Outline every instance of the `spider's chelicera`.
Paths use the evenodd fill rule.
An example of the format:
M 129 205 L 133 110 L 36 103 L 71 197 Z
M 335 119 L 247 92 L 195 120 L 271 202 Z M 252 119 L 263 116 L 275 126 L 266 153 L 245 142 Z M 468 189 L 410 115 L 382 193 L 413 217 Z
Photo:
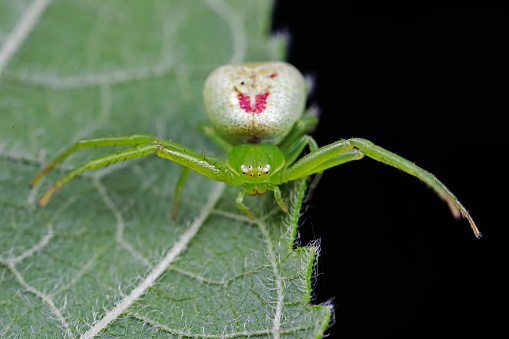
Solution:
M 34 186 L 46 172 L 50 171 L 54 166 L 79 148 L 120 145 L 130 145 L 134 147 L 93 159 L 72 170 L 56 182 L 43 194 L 38 203 L 40 207 L 46 205 L 53 193 L 71 179 L 87 170 L 117 162 L 154 153 L 184 166 L 176 188 L 173 213 L 175 217 L 179 203 L 181 190 L 190 169 L 217 181 L 242 188 L 236 199 L 237 207 L 251 218 L 255 218 L 243 201 L 245 193 L 252 195 L 265 194 L 267 190 L 273 191 L 276 202 L 286 212 L 287 208 L 281 196 L 280 184 L 315 174 L 310 189 L 316 186 L 324 170 L 366 156 L 402 170 L 424 181 L 446 201 L 454 216 L 467 218 L 476 236 L 482 236 L 468 212 L 456 197 L 434 176 L 411 162 L 364 139 L 356 138 L 340 140 L 326 146 L 319 148 L 313 138 L 305 133 L 316 125 L 318 120 L 314 115 L 304 113 L 306 94 L 305 80 L 299 71 L 291 65 L 281 62 L 265 62 L 222 66 L 213 71 L 206 80 L 203 93 L 206 110 L 213 126 L 201 125 L 202 131 L 227 153 L 227 159 L 214 156 L 206 156 L 168 140 L 145 134 L 87 139 L 80 140 L 61 154 L 45 167 L 32 181 L 30 186 Z M 310 153 L 299 159 L 301 152 L 308 146 Z

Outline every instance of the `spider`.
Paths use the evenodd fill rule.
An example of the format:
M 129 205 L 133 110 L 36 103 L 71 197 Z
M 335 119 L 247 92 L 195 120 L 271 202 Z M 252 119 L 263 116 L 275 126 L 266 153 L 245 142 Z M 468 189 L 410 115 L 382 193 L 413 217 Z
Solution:
M 203 95 L 207 114 L 213 125 L 199 125 L 203 132 L 223 150 L 227 153 L 227 158 L 203 155 L 171 141 L 146 134 L 136 134 L 124 136 L 82 139 L 63 152 L 38 173 L 29 186 L 35 186 L 43 175 L 72 153 L 81 148 L 104 146 L 129 145 L 133 147 L 95 158 L 72 170 L 52 185 L 42 196 L 38 202 L 39 207 L 45 206 L 54 192 L 70 180 L 87 170 L 121 161 L 154 153 L 160 157 L 174 161 L 184 166 L 175 190 L 175 199 L 172 214 L 175 218 L 180 201 L 180 193 L 190 169 L 219 182 L 242 187 L 236 199 L 236 206 L 250 217 L 255 218 L 243 201 L 246 192 L 251 195 L 263 195 L 269 190 L 274 192 L 275 200 L 283 211 L 288 211 L 281 195 L 280 185 L 290 181 L 316 174 L 310 185 L 310 192 L 317 185 L 324 170 L 351 161 L 361 159 L 366 156 L 399 169 L 418 178 L 430 186 L 448 205 L 455 217 L 462 215 L 467 218 L 477 238 L 482 236 L 469 213 L 451 191 L 430 173 L 411 162 L 364 139 L 359 138 L 343 139 L 320 148 L 312 137 L 305 134 L 319 122 L 316 117 L 304 114 L 306 95 L 306 85 L 303 75 L 292 65 L 282 62 L 261 62 L 220 66 L 209 75 L 204 86 Z M 309 147 L 310 153 L 298 159 L 305 146 Z

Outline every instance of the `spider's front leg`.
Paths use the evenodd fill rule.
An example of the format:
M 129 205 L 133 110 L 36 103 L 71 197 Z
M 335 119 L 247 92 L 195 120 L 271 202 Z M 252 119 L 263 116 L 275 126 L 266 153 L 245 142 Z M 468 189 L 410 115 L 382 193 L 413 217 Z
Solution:
M 134 135 L 110 137 L 94 138 L 89 138 L 80 140 L 67 149 L 58 156 L 38 173 L 31 182 L 29 186 L 31 188 L 35 186 L 40 180 L 44 174 L 52 170 L 55 166 L 57 164 L 79 149 L 84 148 L 107 146 L 132 145 L 136 145 L 144 143 L 156 141 L 157 139 L 155 136 L 146 134 L 134 134 Z
M 314 174 L 349 161 L 361 159 L 364 155 L 360 150 L 356 149 L 346 140 L 341 140 L 331 144 L 317 149 L 303 157 L 289 167 L 285 169 L 283 182 L 294 180 Z
M 376 145 L 369 140 L 358 138 L 353 138 L 348 140 L 349 143 L 362 151 L 367 156 L 373 159 L 399 169 L 418 178 L 430 186 L 442 199 L 446 201 L 453 215 L 458 219 L 461 215 L 468 220 L 475 235 L 478 239 L 483 236 L 476 226 L 474 221 L 465 207 L 451 191 L 440 181 L 432 174 L 416 165 L 412 162 L 385 149 Z
M 285 175 L 287 180 L 293 180 L 322 171 L 349 161 L 361 159 L 365 155 L 373 159 L 399 169 L 418 178 L 427 184 L 445 200 L 455 217 L 462 215 L 467 218 L 476 237 L 480 238 L 481 234 L 467 210 L 450 190 L 432 174 L 421 168 L 410 161 L 376 145 L 367 140 L 358 138 L 353 138 L 346 140 L 342 140 L 323 147 L 307 155 L 285 170 Z
M 212 160 L 185 147 L 164 139 L 159 139 L 152 136 L 142 135 L 138 136 L 143 136 L 135 140 L 146 140 L 149 136 L 152 142 L 146 142 L 127 149 L 95 158 L 72 170 L 56 182 L 43 194 L 38 203 L 39 208 L 45 206 L 54 192 L 61 188 L 67 182 L 87 170 L 111 164 L 129 159 L 140 157 L 154 153 L 163 158 L 169 159 L 197 172 L 217 181 L 224 182 L 227 178 L 227 173 L 224 165 L 224 161 L 211 156 Z M 35 184 L 43 175 L 76 149 L 81 147 L 74 145 L 65 152 L 60 155 L 40 172 L 32 182 Z M 102 138 L 102 144 L 96 144 L 98 143 L 89 141 L 98 139 L 87 139 L 85 144 L 97 146 L 102 146 L 109 141 L 108 145 L 119 145 L 118 140 L 122 140 L 124 145 L 128 144 L 128 139 L 132 137 Z M 176 192 L 177 200 L 185 178 L 177 184 Z M 106 141 L 103 139 L 110 139 Z

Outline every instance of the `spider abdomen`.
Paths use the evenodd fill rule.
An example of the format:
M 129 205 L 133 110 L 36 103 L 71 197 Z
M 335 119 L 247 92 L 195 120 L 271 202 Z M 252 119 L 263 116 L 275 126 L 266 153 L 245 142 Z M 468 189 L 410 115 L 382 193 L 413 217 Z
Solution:
M 277 143 L 283 139 L 301 116 L 305 107 L 306 95 L 305 82 L 303 76 L 295 67 L 283 62 L 266 62 L 262 63 L 254 63 L 227 65 L 218 68 L 211 73 L 205 83 L 203 93 L 206 110 L 209 118 L 218 132 L 234 144 L 263 142 L 264 143 Z

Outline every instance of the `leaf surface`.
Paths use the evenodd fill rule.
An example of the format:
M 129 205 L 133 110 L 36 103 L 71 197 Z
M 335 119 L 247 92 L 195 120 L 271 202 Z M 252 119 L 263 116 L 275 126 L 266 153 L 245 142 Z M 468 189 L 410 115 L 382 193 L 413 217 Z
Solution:
M 328 323 L 330 307 L 310 305 L 310 280 L 317 247 L 292 249 L 305 181 L 295 181 L 283 187 L 283 196 L 291 212 L 283 214 L 271 195 L 245 199 L 257 218 L 252 222 L 238 210 L 234 203 L 239 187 L 229 187 L 192 172 L 182 192 L 183 201 L 176 221 L 171 218 L 174 189 L 181 169 L 180 165 L 152 156 L 90 171 L 70 182 L 41 210 L 34 206 L 43 191 L 71 168 L 94 157 L 114 150 L 108 147 L 78 151 L 51 172 L 31 191 L 26 188 L 33 176 L 58 153 L 81 138 L 136 133 L 147 133 L 167 138 L 205 154 L 224 155 L 195 127 L 206 120 L 200 93 L 204 79 L 213 68 L 225 63 L 279 59 L 280 43 L 267 37 L 272 2 L 268 1 L 244 1 L 204 0 L 162 1 L 8 0 L 0 4 L 0 245 L 0 333 L 2 337 L 82 337 L 229 338 L 244 337 L 307 338 L 320 337 Z

